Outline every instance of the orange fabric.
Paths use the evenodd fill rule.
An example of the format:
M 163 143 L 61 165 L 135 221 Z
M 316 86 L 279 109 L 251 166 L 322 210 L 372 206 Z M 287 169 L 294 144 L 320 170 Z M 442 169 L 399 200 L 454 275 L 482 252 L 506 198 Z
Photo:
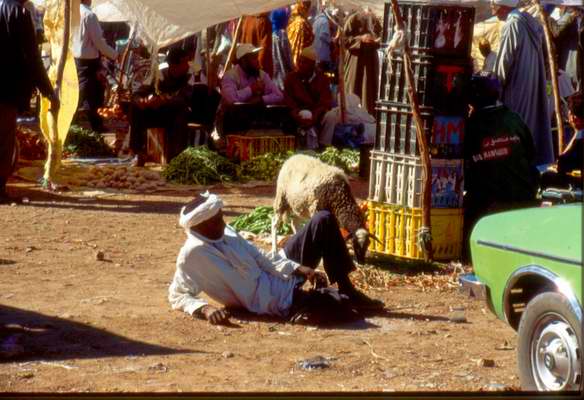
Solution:
M 242 23 L 240 42 L 252 44 L 256 47 L 261 47 L 262 49 L 259 53 L 259 61 L 261 69 L 271 77 L 273 76 L 274 71 L 272 49 L 272 26 L 267 14 L 262 14 L 258 16 L 245 16 Z

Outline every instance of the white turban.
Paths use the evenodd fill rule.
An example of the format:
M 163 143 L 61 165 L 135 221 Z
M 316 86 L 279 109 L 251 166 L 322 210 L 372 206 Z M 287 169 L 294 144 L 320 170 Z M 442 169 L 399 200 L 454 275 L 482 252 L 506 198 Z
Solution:
M 208 191 L 201 195 L 203 197 L 207 200 L 188 213 L 185 213 L 185 206 L 181 210 L 179 221 L 179 225 L 188 231 L 191 228 L 215 216 L 224 206 L 222 199 L 216 195 L 208 193 Z
M 505 6 L 512 8 L 516 8 L 518 6 L 519 0 L 493 0 L 494 4 L 498 5 Z

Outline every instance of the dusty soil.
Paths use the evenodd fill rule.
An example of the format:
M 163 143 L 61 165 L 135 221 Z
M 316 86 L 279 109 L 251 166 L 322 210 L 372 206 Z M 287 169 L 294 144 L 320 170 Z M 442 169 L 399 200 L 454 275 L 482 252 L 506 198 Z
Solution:
M 0 358 L 0 392 L 89 392 L 324 391 L 471 391 L 518 387 L 514 331 L 490 314 L 483 303 L 468 299 L 454 289 L 424 288 L 406 282 L 385 290 L 369 290 L 369 294 L 385 300 L 386 310 L 359 323 L 327 329 L 286 324 L 276 320 L 238 316 L 233 327 L 215 327 L 171 309 L 166 299 L 177 253 L 185 237 L 177 223 L 179 207 L 190 198 L 190 192 L 164 192 L 153 195 L 113 194 L 92 198 L 76 193 L 47 194 L 28 182 L 12 182 L 10 192 L 31 200 L 24 204 L 0 206 L 0 344 L 11 340 L 21 350 L 11 357 Z M 214 189 L 225 198 L 227 220 L 258 205 L 270 205 L 274 186 Z M 299 367 L 298 361 L 318 356 L 328 357 L 330 368 L 307 371 Z M 377 262 L 378 266 L 392 276 L 405 273 L 387 262 Z M 463 310 L 467 323 L 451 323 L 454 308 Z M 362 198 L 367 194 L 365 182 L 357 182 L 353 189 Z M 494 367 L 479 366 L 483 359 L 494 360 Z M 96 251 L 103 251 L 105 261 L 96 260 Z

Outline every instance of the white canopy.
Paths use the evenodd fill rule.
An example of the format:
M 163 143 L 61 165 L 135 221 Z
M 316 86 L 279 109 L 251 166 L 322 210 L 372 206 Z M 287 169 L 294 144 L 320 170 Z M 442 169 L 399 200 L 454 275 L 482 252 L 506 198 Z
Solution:
M 115 6 L 127 19 L 132 24 L 137 21 L 143 34 L 148 41 L 160 47 L 170 44 L 213 25 L 246 15 L 251 15 L 272 10 L 287 5 L 294 3 L 294 0 L 94 0 L 94 6 L 104 3 L 109 3 Z
M 105 3 L 115 7 L 119 12 L 118 18 L 123 18 L 131 24 L 138 21 L 141 31 L 147 40 L 160 47 L 170 44 L 213 25 L 246 15 L 251 15 L 272 10 L 284 6 L 294 4 L 295 0 L 93 0 L 94 9 Z M 341 3 L 358 7 L 369 7 L 379 15 L 383 15 L 383 7 L 386 0 L 340 0 Z M 447 4 L 463 4 L 488 6 L 490 0 L 419 0 L 424 3 Z M 568 5 L 582 5 L 583 0 L 543 0 L 542 2 Z
M 92 7 L 93 12 L 95 13 L 98 18 L 99 22 L 124 22 L 128 21 L 128 16 L 121 12 L 115 5 L 108 1 Z

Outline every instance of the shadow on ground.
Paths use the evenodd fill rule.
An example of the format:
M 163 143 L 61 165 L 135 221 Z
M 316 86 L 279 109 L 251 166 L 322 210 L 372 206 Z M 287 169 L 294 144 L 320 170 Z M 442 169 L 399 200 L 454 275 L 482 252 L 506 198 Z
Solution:
M 111 357 L 161 355 L 184 353 L 194 353 L 199 351 L 171 348 L 146 343 L 119 336 L 98 328 L 60 318 L 48 316 L 31 311 L 0 305 L 0 362 L 25 361 L 41 360 L 46 361 L 77 359 L 89 359 Z
M 422 260 L 412 260 L 385 255 L 377 254 L 370 254 L 367 260 L 366 264 L 370 266 L 396 274 L 408 275 L 431 274 L 447 274 L 452 273 L 452 271 L 448 264 L 437 262 L 426 262 Z
M 142 201 L 121 199 L 122 193 L 105 194 L 100 197 L 87 197 L 71 196 L 43 191 L 38 187 L 11 187 L 11 196 L 22 199 L 26 197 L 29 201 L 21 206 L 88 211 L 100 211 L 143 214 L 145 213 L 156 214 L 178 215 L 182 207 L 200 191 L 174 193 L 135 194 L 136 196 L 151 197 L 158 197 L 164 196 L 181 197 L 180 201 L 176 199 L 165 201 L 147 199 Z M 231 209 L 253 210 L 255 205 L 233 203 L 229 201 L 223 214 L 229 217 L 235 217 L 242 213 L 230 210 Z M 219 189 L 213 192 L 219 194 L 234 194 L 230 189 Z M 272 197 L 266 193 L 263 197 Z M 254 196 L 259 197 L 255 192 Z

